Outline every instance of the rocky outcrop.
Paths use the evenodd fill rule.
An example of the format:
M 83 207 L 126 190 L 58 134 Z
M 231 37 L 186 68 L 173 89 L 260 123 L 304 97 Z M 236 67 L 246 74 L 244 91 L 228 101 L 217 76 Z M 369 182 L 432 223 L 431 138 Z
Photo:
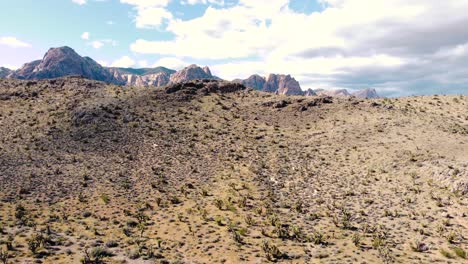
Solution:
M 380 98 L 375 89 L 369 88 L 367 89 L 366 89 L 354 92 L 352 95 L 358 98 L 365 99 L 369 99 Z
M 205 95 L 213 93 L 218 93 L 222 94 L 235 92 L 245 90 L 246 88 L 245 86 L 239 83 L 235 82 L 231 82 L 219 80 L 201 79 L 183 82 L 172 83 L 167 86 L 164 90 L 166 94 L 175 94 L 179 96 L 179 99 L 188 100 L 193 96 L 198 94 Z
M 212 75 L 210 69 L 207 67 L 202 68 L 194 64 L 193 64 L 171 75 L 170 79 L 170 83 L 174 84 L 175 83 L 182 83 L 187 82 L 193 80 L 213 80 L 220 79 Z
M 270 74 L 267 79 L 266 83 L 264 87 L 264 91 L 271 92 L 273 92 L 284 95 L 303 95 L 304 93 L 301 88 L 299 83 L 293 78 L 289 75 Z
M 47 52 L 42 60 L 35 61 L 25 64 L 23 67 L 9 75 L 9 78 L 34 80 L 43 79 L 48 79 L 74 75 L 79 75 L 89 79 L 102 81 L 110 83 L 114 83 L 116 82 L 111 73 L 89 57 L 82 57 L 79 55 L 72 49 L 68 47 L 61 47 L 59 48 L 52 48 Z
M 9 69 L 4 67 L 0 67 L 0 78 L 5 78 L 12 73 L 12 70 Z
M 290 75 L 274 74 L 270 74 L 267 79 L 258 75 L 253 75 L 248 78 L 244 80 L 235 80 L 241 83 L 247 87 L 257 90 L 285 95 L 303 95 L 304 93 L 301 88 L 299 83 Z

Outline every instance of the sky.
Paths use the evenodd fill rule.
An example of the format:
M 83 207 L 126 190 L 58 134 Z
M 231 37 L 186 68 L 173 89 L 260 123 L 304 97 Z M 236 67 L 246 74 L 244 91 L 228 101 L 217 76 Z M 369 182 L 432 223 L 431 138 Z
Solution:
M 0 5 L 0 66 L 15 69 L 30 61 L 40 59 L 50 47 L 70 46 L 83 56 L 89 56 L 104 66 L 132 67 L 136 68 L 162 66 L 178 70 L 190 64 L 208 65 L 214 74 L 224 79 L 246 78 L 253 74 L 267 75 L 271 73 L 290 74 L 299 81 L 303 89 L 342 89 L 357 90 L 365 88 L 374 88 L 383 96 L 397 96 L 439 94 L 468 94 L 468 0 L 183 0 L 1 0 Z

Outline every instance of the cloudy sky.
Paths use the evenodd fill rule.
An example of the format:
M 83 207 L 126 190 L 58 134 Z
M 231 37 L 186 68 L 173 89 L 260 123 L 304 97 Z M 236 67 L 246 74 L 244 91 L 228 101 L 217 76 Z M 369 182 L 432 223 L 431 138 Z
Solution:
M 0 65 L 16 69 L 26 62 L 41 58 L 49 47 L 70 46 L 82 55 L 90 56 L 105 66 L 140 67 L 164 66 L 177 69 L 192 63 L 210 66 L 213 73 L 225 79 L 246 78 L 251 74 L 288 73 L 300 81 L 302 88 L 347 89 L 376 88 L 381 95 L 392 96 L 430 94 L 468 94 L 468 0 L 40 0 L 1 0 L 0 5 Z

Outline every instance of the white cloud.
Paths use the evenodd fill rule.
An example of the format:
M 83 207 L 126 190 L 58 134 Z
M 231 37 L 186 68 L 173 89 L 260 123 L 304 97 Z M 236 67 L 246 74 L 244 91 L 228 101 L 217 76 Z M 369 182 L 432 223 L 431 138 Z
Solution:
M 17 39 L 16 37 L 7 36 L 5 37 L 0 37 L 0 45 L 5 45 L 14 48 L 27 48 L 31 47 L 31 44 L 28 43 Z
M 98 49 L 99 49 L 104 46 L 104 43 L 101 41 L 93 41 L 90 43 L 88 44 L 91 45 L 93 48 Z
M 110 65 L 113 67 L 122 67 L 126 68 L 131 67 L 135 65 L 135 61 L 128 56 L 124 56 L 119 59 L 115 61 Z
M 169 20 L 173 18 L 172 14 L 164 8 L 156 7 L 148 7 L 146 8 L 142 8 L 138 9 L 138 14 L 136 18 L 136 24 L 137 28 L 153 28 L 161 26 L 165 20 Z
M 153 64 L 153 67 L 156 67 L 161 66 L 176 70 L 178 70 L 182 69 L 188 65 L 190 64 L 181 59 L 174 57 L 165 57 L 167 58 L 162 58 L 157 61 Z
M 117 46 L 118 46 L 118 41 L 111 39 L 103 39 L 105 40 L 101 40 L 101 42 L 108 44 L 114 47 Z
M 121 3 L 127 4 L 143 8 L 146 7 L 156 7 L 154 6 L 160 7 L 164 7 L 168 5 L 171 0 L 120 0 Z
M 139 60 L 138 62 L 138 66 L 142 68 L 144 68 L 148 67 L 148 61 L 146 60 Z
M 211 60 L 214 72 L 224 78 L 244 78 L 253 73 L 292 73 L 307 86 L 367 86 L 375 85 L 392 91 L 407 78 L 406 83 L 414 86 L 424 75 L 448 87 L 452 76 L 447 76 L 447 72 L 460 66 L 468 73 L 468 33 L 465 26 L 468 22 L 468 0 L 391 0 L 319 0 L 325 6 L 322 11 L 309 14 L 298 13 L 288 7 L 290 0 L 240 0 L 236 6 L 218 8 L 208 7 L 202 16 L 191 20 L 182 20 L 174 18 L 165 18 L 168 22 L 167 31 L 174 34 L 174 39 L 167 41 L 144 39 L 137 39 L 131 46 L 132 51 L 143 54 L 162 54 L 162 56 Z M 186 0 L 187 4 L 208 3 L 208 0 Z M 152 26 L 161 25 L 163 21 L 158 18 L 151 18 Z M 237 59 L 232 63 L 221 63 L 228 59 Z
M 204 5 L 208 4 L 212 4 L 222 6 L 226 5 L 224 0 L 186 0 L 181 2 L 184 5 L 189 5 L 204 4 Z
M 171 0 L 120 0 L 121 3 L 132 5 L 136 9 L 137 13 L 135 20 L 136 28 L 157 28 L 161 26 L 164 21 L 172 20 L 173 16 L 171 12 L 168 11 L 166 7 Z
M 87 0 L 72 0 L 72 2 L 78 4 L 79 5 L 83 5 L 87 3 Z
M 88 32 L 84 32 L 81 36 L 81 38 L 85 40 L 89 40 L 90 37 L 90 33 Z

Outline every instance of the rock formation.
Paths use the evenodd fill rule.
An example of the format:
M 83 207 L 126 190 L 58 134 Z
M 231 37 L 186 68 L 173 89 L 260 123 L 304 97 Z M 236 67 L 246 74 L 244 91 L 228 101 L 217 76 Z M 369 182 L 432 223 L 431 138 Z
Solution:
M 112 75 L 103 67 L 89 57 L 82 57 L 79 55 L 72 49 L 68 47 L 62 47 L 58 48 L 52 48 L 47 52 L 42 60 L 35 61 L 25 64 L 23 67 L 9 75 L 10 78 L 21 79 L 46 79 L 74 75 L 79 75 L 89 79 L 102 81 L 112 83 L 116 82 Z
M 170 79 L 170 83 L 181 83 L 193 80 L 212 79 L 210 80 L 220 79 L 212 75 L 210 70 L 207 66 L 203 68 L 200 67 L 194 64 L 191 65 L 171 75 Z
M 293 78 L 289 75 L 275 74 L 270 74 L 267 79 L 258 75 L 253 75 L 248 78 L 244 80 L 236 80 L 236 82 L 239 82 L 248 87 L 258 90 L 285 95 L 303 95 L 304 93 L 301 88 L 299 83 Z

